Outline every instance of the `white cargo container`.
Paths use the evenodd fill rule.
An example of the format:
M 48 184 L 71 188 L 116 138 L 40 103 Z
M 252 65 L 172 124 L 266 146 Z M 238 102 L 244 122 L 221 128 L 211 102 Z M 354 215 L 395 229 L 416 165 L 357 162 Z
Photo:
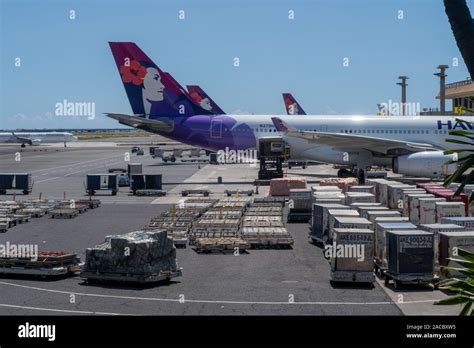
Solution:
M 402 213 L 403 216 L 408 216 L 409 209 L 408 204 L 408 195 L 413 194 L 426 194 L 426 191 L 423 189 L 420 189 L 416 190 L 403 190 L 401 196 L 401 200 L 398 201 L 398 208 Z
M 323 204 L 344 204 L 345 199 L 343 198 L 323 198 L 325 199 L 319 198 L 321 199 L 314 199 L 314 203 Z
M 386 251 L 386 233 L 389 231 L 400 231 L 417 230 L 416 226 L 409 222 L 377 222 L 375 225 L 375 250 L 374 257 L 377 271 L 381 270 L 383 271 L 387 268 Z M 382 273 L 379 274 L 382 275 Z
M 330 209 L 328 211 L 329 220 L 328 218 L 328 224 L 329 225 L 325 226 L 324 233 L 328 235 L 329 236 L 329 240 L 332 240 L 333 236 L 332 237 L 332 232 L 334 228 L 335 221 L 335 217 L 360 217 L 359 213 L 355 210 L 351 209 L 338 209 L 334 210 Z
M 331 280 L 335 282 L 341 281 L 344 282 L 358 282 L 371 283 L 375 280 L 373 272 L 373 254 L 374 238 L 373 231 L 366 229 L 355 229 L 337 228 L 334 234 L 334 244 L 326 246 L 325 251 L 330 250 L 331 256 Z
M 339 204 L 322 204 L 317 203 L 313 204 L 312 217 L 312 227 L 310 236 L 313 241 L 321 243 L 325 241 L 324 238 L 324 226 L 327 226 L 329 217 L 328 216 L 328 210 L 331 209 L 333 210 L 338 209 L 348 209 L 349 207 Z
M 355 229 L 353 228 L 360 229 L 372 229 L 372 223 L 368 220 L 364 218 L 358 217 L 340 217 L 336 216 L 334 219 L 334 228 L 344 228 Z M 332 239 L 328 239 L 329 242 L 332 243 Z M 333 234 L 333 232 L 330 233 Z
M 436 222 L 441 222 L 443 217 L 465 216 L 465 207 L 464 203 L 460 202 L 437 202 L 435 203 L 436 207 Z
M 353 192 L 349 191 L 345 193 L 346 197 L 345 201 L 346 205 L 349 205 L 353 203 L 360 202 L 374 203 L 375 201 L 375 197 L 373 194 L 364 192 Z
M 474 217 L 468 217 L 463 216 L 459 217 L 443 217 L 441 223 L 446 224 L 453 224 L 465 227 L 467 229 L 474 229 Z
M 408 217 L 399 216 L 393 217 L 385 217 L 381 216 L 383 217 L 376 217 L 375 222 L 375 224 L 380 223 L 386 222 L 387 223 L 394 222 L 392 223 L 399 222 L 410 222 Z
M 443 232 L 439 233 L 439 246 L 438 259 L 437 259 L 439 266 L 446 266 L 458 268 L 462 268 L 464 267 L 455 262 L 448 259 L 451 258 L 459 258 L 457 251 L 459 248 L 470 252 L 474 252 L 474 231 L 464 231 L 462 232 Z M 448 270 L 441 267 L 440 271 L 440 275 L 447 278 L 455 277 L 458 278 L 464 278 L 467 276 L 455 270 Z
M 343 191 L 337 186 L 312 186 L 311 189 L 314 192 L 339 192 L 339 193 Z
M 401 198 L 401 194 L 403 190 L 412 189 L 416 189 L 416 185 L 400 184 L 390 184 L 387 189 L 388 197 L 388 204 L 387 204 L 390 209 L 399 209 L 399 203 L 398 203 Z
M 354 185 L 349 188 L 349 192 L 361 192 L 374 194 L 375 190 L 374 186 L 372 185 Z
M 425 211 L 422 212 L 420 208 L 420 203 L 421 201 L 425 201 L 428 199 L 433 199 L 436 201 L 445 201 L 445 199 L 441 198 L 437 198 L 433 195 L 430 195 L 430 197 L 422 197 L 418 196 L 412 197 L 409 194 L 410 214 L 410 219 L 413 223 L 418 224 L 420 223 L 421 216 L 425 214 Z M 434 217 L 434 210 L 433 212 L 433 219 Z
M 382 192 L 387 187 L 386 185 L 392 182 L 388 181 L 390 180 L 382 179 L 368 179 L 365 181 L 369 184 L 374 185 L 376 202 L 379 202 L 383 204 L 386 204 L 386 202 L 383 202 L 383 200 L 382 196 L 387 196 L 387 194 Z M 383 187 L 381 186 L 384 185 Z
M 370 203 L 364 202 L 358 202 L 350 204 L 351 209 L 358 209 L 360 207 L 370 207 L 381 206 L 381 203 L 375 202 Z
M 406 197 L 408 197 L 408 215 L 411 221 L 415 222 L 416 224 L 419 219 L 418 199 L 423 198 L 434 198 L 434 195 L 425 193 L 426 194 L 410 194 Z
M 416 224 L 432 224 L 436 223 L 436 202 L 442 202 L 447 201 L 443 198 L 439 198 L 436 197 L 432 198 L 418 198 L 419 206 L 418 208 L 419 212 L 419 218 Z
M 359 213 L 361 217 L 367 218 L 367 212 L 370 211 L 388 211 L 390 210 L 386 207 L 382 206 L 360 206 L 362 207 L 358 207 L 357 210 Z
M 463 226 L 458 225 L 454 224 L 446 224 L 437 223 L 433 224 L 422 224 L 418 227 L 422 230 L 436 234 L 440 233 L 441 232 L 450 232 L 465 231 L 465 227 Z
M 368 211 L 366 212 L 367 218 L 372 224 L 374 224 L 377 217 L 397 217 L 401 216 L 400 212 L 399 211 L 391 210 L 388 210 L 384 211 Z

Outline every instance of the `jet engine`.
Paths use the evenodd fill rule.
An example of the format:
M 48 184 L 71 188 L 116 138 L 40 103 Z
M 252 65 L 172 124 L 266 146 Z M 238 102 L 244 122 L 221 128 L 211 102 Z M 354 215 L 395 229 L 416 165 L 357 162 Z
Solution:
M 446 155 L 441 151 L 425 151 L 397 157 L 393 157 L 393 172 L 396 173 L 406 175 L 422 177 L 439 178 L 453 173 L 457 169 L 458 165 L 457 163 L 445 164 L 449 161 L 457 161 L 457 154 Z
M 32 139 L 31 142 L 31 146 L 37 146 L 41 145 L 41 139 Z

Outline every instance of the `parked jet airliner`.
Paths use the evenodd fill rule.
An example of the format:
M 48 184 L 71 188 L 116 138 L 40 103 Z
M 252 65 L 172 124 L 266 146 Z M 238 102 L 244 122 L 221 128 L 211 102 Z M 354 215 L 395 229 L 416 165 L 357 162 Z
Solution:
M 456 148 L 455 144 L 446 142 L 449 130 L 458 129 L 472 129 L 473 117 L 465 117 L 468 124 L 457 122 L 454 117 L 422 116 L 411 117 L 348 116 L 332 116 L 254 115 L 216 115 L 197 104 L 134 43 L 128 42 L 111 42 L 110 46 L 133 111 L 133 115 L 110 113 L 106 115 L 123 124 L 153 132 L 183 143 L 213 151 L 224 149 L 247 150 L 256 148 L 259 138 L 280 136 L 290 145 L 291 159 L 300 159 L 351 166 L 357 169 L 357 173 L 363 180 L 366 169 L 372 166 L 388 166 L 398 173 L 417 176 L 438 177 L 450 173 L 457 167 L 456 163 L 444 165 L 448 160 L 456 161 L 456 155 L 444 155 L 442 150 Z

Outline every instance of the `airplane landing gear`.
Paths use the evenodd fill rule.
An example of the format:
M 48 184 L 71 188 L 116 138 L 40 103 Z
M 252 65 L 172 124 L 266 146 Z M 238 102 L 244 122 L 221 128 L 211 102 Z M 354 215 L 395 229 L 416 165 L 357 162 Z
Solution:
M 359 185 L 361 185 L 365 184 L 366 173 L 364 169 L 358 169 L 357 172 L 357 177 Z
M 345 178 L 352 177 L 354 176 L 353 172 L 343 168 L 342 168 L 338 170 L 337 175 L 340 178 Z
M 21 148 L 25 148 L 27 146 L 24 144 L 25 143 L 21 144 Z

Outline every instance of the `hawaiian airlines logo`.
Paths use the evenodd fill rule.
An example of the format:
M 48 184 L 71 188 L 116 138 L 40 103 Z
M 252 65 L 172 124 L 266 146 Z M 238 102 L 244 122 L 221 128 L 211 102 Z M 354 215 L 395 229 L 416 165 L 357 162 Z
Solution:
M 438 120 L 437 123 L 438 129 L 440 130 L 444 128 L 446 128 L 449 130 L 454 130 L 458 129 L 467 130 L 472 130 L 473 126 L 471 122 L 464 122 L 456 121 L 454 122 L 450 120 L 443 122 L 442 120 Z
M 194 92 L 189 95 L 194 99 L 192 100 L 196 101 L 204 110 L 211 111 L 212 111 L 213 107 L 211 104 L 210 99 L 206 97 L 202 97 L 202 96 L 195 92 Z
M 133 85 L 142 87 L 142 97 L 145 114 L 149 116 L 152 103 L 162 101 L 164 98 L 163 92 L 165 87 L 161 80 L 160 72 L 155 67 L 145 67 L 135 60 L 130 61 L 126 61 L 125 64 L 120 67 L 120 71 L 123 83 L 132 83 Z

